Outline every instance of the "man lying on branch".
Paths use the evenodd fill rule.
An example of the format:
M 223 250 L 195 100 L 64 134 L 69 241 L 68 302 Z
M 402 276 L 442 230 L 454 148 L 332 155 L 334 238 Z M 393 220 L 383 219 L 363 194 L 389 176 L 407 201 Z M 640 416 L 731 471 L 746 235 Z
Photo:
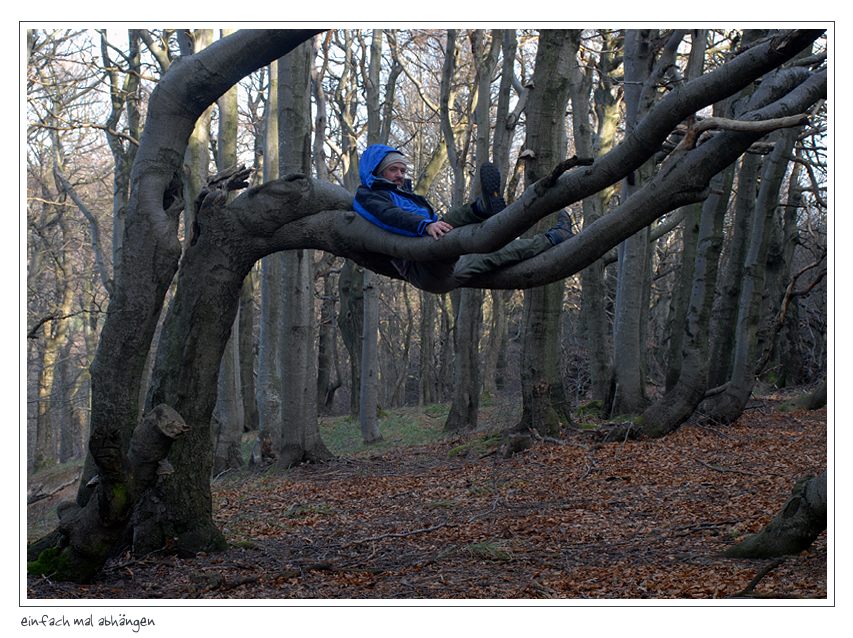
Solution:
M 360 185 L 354 200 L 354 210 L 370 222 L 393 233 L 411 237 L 429 236 L 437 240 L 457 226 L 481 223 L 507 206 L 500 192 L 500 173 L 494 165 L 486 162 L 479 167 L 481 193 L 475 201 L 451 208 L 444 216 L 438 216 L 427 199 L 413 192 L 407 175 L 409 162 L 400 151 L 389 146 L 376 144 L 366 148 L 359 162 Z M 418 288 L 435 293 L 443 293 L 457 288 L 475 276 L 531 258 L 573 236 L 568 211 L 564 210 L 559 213 L 556 225 L 544 233 L 528 238 L 515 239 L 499 250 L 485 254 L 470 254 L 446 260 L 420 262 L 396 258 L 391 261 L 400 276 Z

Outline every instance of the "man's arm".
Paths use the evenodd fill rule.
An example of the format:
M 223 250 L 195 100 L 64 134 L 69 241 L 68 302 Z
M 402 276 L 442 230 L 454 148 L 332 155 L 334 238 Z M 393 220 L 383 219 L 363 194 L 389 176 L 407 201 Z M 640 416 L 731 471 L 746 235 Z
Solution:
M 421 213 L 404 209 L 396 204 L 388 191 L 367 189 L 361 186 L 357 191 L 354 203 L 354 207 L 357 212 L 373 223 L 391 232 L 408 236 L 422 236 L 429 233 L 427 228 L 435 222 L 429 217 L 430 211 L 426 209 Z

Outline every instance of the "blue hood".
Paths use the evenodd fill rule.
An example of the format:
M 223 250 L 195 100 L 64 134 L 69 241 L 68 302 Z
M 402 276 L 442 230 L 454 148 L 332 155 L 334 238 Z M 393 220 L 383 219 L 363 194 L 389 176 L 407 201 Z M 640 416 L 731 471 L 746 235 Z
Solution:
M 367 147 L 359 161 L 359 176 L 363 185 L 370 188 L 377 177 L 373 172 L 389 152 L 400 152 L 399 150 L 386 145 L 375 144 Z

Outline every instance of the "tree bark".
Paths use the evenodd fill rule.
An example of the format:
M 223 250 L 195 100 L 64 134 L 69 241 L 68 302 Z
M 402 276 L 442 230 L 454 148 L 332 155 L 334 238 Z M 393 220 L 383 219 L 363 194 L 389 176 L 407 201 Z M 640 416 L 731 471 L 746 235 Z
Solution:
M 254 465 L 265 465 L 271 463 L 277 458 L 280 447 L 280 432 L 282 397 L 282 372 L 279 361 L 282 305 L 281 292 L 281 281 L 283 265 L 283 254 L 277 253 L 262 257 L 260 267 L 260 293 L 257 397 L 259 433 L 250 457 L 250 463 Z M 269 64 L 269 85 L 264 116 L 263 167 L 263 183 L 269 182 L 279 176 L 278 75 L 278 60 Z
M 181 159 L 195 121 L 216 97 L 251 70 L 282 54 L 308 35 L 304 32 L 257 31 L 236 34 L 221 47 L 211 48 L 185 60 L 155 88 L 148 105 L 148 124 L 144 130 L 132 172 L 121 264 L 115 277 L 115 287 L 92 368 L 92 401 L 90 450 L 102 481 L 98 489 L 99 498 L 92 499 L 93 489 L 81 484 L 77 502 L 84 506 L 87 520 L 101 520 L 105 550 L 67 572 L 67 577 L 92 575 L 122 536 L 123 526 L 117 523 L 115 512 L 124 523 L 131 512 L 128 502 L 114 509 L 119 493 L 107 487 L 125 485 L 129 470 L 120 451 L 128 449 L 137 420 L 140 386 L 145 362 L 166 292 L 177 269 L 181 248 L 177 239 L 178 215 L 183 205 L 178 184 Z M 255 55 L 246 60 L 245 45 L 251 41 Z M 212 76 L 208 68 L 221 68 L 225 71 Z M 206 417 L 192 425 L 209 422 L 209 412 Z M 62 537 L 67 539 L 72 530 L 65 529 Z
M 737 179 L 738 187 L 735 200 L 732 234 L 727 247 L 724 271 L 720 281 L 720 290 L 713 314 L 711 330 L 711 346 L 709 356 L 709 386 L 716 387 L 723 385 L 727 380 L 731 372 L 731 356 L 734 344 L 735 326 L 743 276 L 744 261 L 750 235 L 761 158 L 753 154 L 746 154 L 740 160 Z
M 378 420 L 379 401 L 378 396 L 378 372 L 377 368 L 378 358 L 377 330 L 379 321 L 378 304 L 378 292 L 375 281 L 375 274 L 365 270 L 362 277 L 364 306 L 364 328 L 362 334 L 361 361 L 361 378 L 359 408 L 359 420 L 362 437 L 362 442 L 369 444 L 383 440 L 379 429 Z
M 341 308 L 338 320 L 344 345 L 349 355 L 351 372 L 350 411 L 352 415 L 358 415 L 361 383 L 361 353 L 364 319 L 363 280 L 364 270 L 351 260 L 346 260 L 339 281 L 339 291 Z M 348 31 L 344 36 L 343 46 L 346 52 L 335 94 L 335 99 L 340 115 L 340 143 L 345 169 L 343 184 L 350 193 L 354 194 L 360 182 L 358 174 L 357 132 L 355 122 L 357 103 L 356 77 L 352 52 L 354 48 L 351 35 Z
M 94 578 L 106 559 L 114 550 L 117 537 L 123 533 L 130 512 L 142 492 L 157 481 L 159 470 L 174 441 L 185 433 L 188 427 L 179 414 L 167 405 L 158 405 L 147 414 L 133 434 L 124 460 L 129 470 L 127 477 L 99 476 L 90 501 L 98 506 L 88 504 L 84 507 L 73 505 L 63 509 L 60 516 L 58 544 L 46 548 L 43 543 L 36 543 L 29 555 L 28 571 L 32 574 L 41 574 L 55 579 L 88 582 Z
M 216 403 L 213 417 L 214 455 L 212 473 L 217 475 L 227 470 L 240 468 L 244 464 L 240 446 L 245 424 L 244 404 L 242 395 L 241 368 L 241 338 L 240 327 L 242 321 L 239 308 L 220 365 Z M 219 126 L 216 149 L 216 163 L 218 171 L 224 171 L 236 165 L 237 161 L 237 87 L 233 86 L 218 101 Z M 227 30 L 223 30 L 223 35 L 227 35 Z
M 379 363 L 378 340 L 379 318 L 379 293 L 373 273 L 364 270 L 362 277 L 363 320 L 361 338 L 361 361 L 359 396 L 359 420 L 363 443 L 369 444 L 382 440 L 378 422 L 379 400 Z M 368 144 L 385 143 L 387 139 L 381 139 L 380 97 L 379 86 L 383 32 L 379 30 L 373 30 L 367 75 L 364 79 L 366 87 L 368 118 Z
M 50 322 L 50 331 L 45 330 L 45 335 L 37 381 L 36 438 L 34 469 L 38 470 L 56 463 L 59 458 L 59 434 L 60 430 L 59 405 L 54 396 L 54 387 L 62 348 L 66 344 L 71 311 L 74 300 L 74 292 L 69 277 L 64 276 L 61 283 L 60 304 L 56 311 L 56 318 Z M 64 250 L 60 257 L 63 269 L 70 266 Z M 66 236 L 66 225 L 64 221 L 59 221 L 63 240 Z
M 447 431 L 470 431 L 477 428 L 481 387 L 480 338 L 482 323 L 483 292 L 478 289 L 465 289 L 461 293 L 456 315 L 454 334 L 455 346 L 454 368 L 453 372 L 454 386 L 450 412 L 444 426 Z M 471 32 L 471 45 L 475 68 L 476 104 L 473 120 L 476 125 L 476 166 L 489 161 L 490 135 L 490 89 L 492 76 L 496 67 L 500 41 L 493 38 L 491 44 L 486 49 L 485 34 L 481 29 Z M 446 142 L 449 148 L 456 143 L 450 127 L 445 126 Z M 476 181 L 470 195 L 471 199 L 480 194 Z M 447 56 L 455 53 L 448 45 Z M 451 93 L 448 87 L 443 96 Z M 457 157 L 456 164 L 462 164 Z
M 639 419 L 642 435 L 655 438 L 669 434 L 690 417 L 701 402 L 707 389 L 708 359 L 708 331 L 716 284 L 720 250 L 722 243 L 722 227 L 732 181 L 733 167 L 729 167 L 712 181 L 712 194 L 702 205 L 695 263 L 691 269 L 693 275 L 689 301 L 683 327 L 682 346 L 678 355 L 681 359 L 676 380 L 663 396 L 645 410 Z
M 566 415 L 562 382 L 558 371 L 560 319 L 565 282 L 560 281 L 545 287 L 525 291 L 525 318 L 522 348 L 522 416 L 515 429 L 521 431 L 534 429 L 543 435 L 554 435 L 558 429 L 560 417 Z M 531 93 L 527 108 L 527 131 L 525 149 L 533 152 L 535 157 L 525 162 L 525 178 L 528 185 L 548 175 L 564 157 L 566 148 L 565 114 L 569 98 L 569 71 L 578 51 L 578 40 L 566 36 L 562 30 L 542 30 L 540 34 L 533 79 L 535 88 Z
M 329 413 L 333 407 L 335 394 L 342 384 L 338 360 L 337 345 L 336 308 L 338 296 L 335 292 L 336 282 L 334 265 L 339 262 L 331 255 L 327 255 L 320 260 L 320 269 L 319 276 L 322 282 L 322 294 L 319 318 L 317 395 L 318 399 L 318 410 L 324 413 Z
M 614 59 L 619 58 L 616 42 L 606 40 L 600 57 L 598 74 L 602 86 L 592 94 L 592 69 L 585 73 L 577 61 L 571 67 L 571 97 L 573 134 L 576 155 L 580 157 L 596 157 L 607 153 L 613 147 L 620 120 L 620 105 L 609 77 L 615 64 Z M 590 382 L 589 394 L 591 399 L 604 405 L 610 393 L 611 368 L 610 359 L 610 320 L 606 312 L 607 296 L 605 282 L 605 263 L 601 259 L 580 272 L 582 294 L 580 314 L 581 329 L 584 337 Z M 614 189 L 607 189 L 582 201 L 583 227 L 590 225 L 599 218 L 607 208 Z M 595 137 L 598 141 L 597 148 L 593 143 L 593 133 L 590 121 L 592 103 L 595 103 L 598 125 Z
M 278 464 L 284 468 L 300 462 L 324 460 L 332 456 L 321 439 L 317 415 L 317 387 L 316 382 L 317 356 L 315 334 L 314 285 L 313 250 L 295 250 L 285 252 L 283 279 L 283 313 L 281 349 L 282 391 L 282 430 L 280 454 Z M 310 175 L 311 123 L 310 100 L 310 72 L 313 50 L 310 42 L 305 42 L 279 61 L 279 169 L 281 174 L 296 173 Z
M 364 315 L 363 294 L 363 281 L 364 271 L 354 262 L 348 259 L 344 264 L 338 280 L 339 294 L 341 308 L 338 317 L 338 324 L 344 346 L 349 354 L 351 387 L 350 388 L 350 413 L 356 416 L 359 412 L 359 398 L 361 383 L 361 336 L 363 332 Z
M 420 351 L 419 362 L 419 404 L 423 406 L 432 404 L 438 401 L 437 361 L 436 344 L 436 328 L 438 316 L 436 306 L 436 296 L 420 290 L 419 295 L 421 314 L 419 334 Z
M 796 134 L 795 130 L 788 130 L 778 136 L 770 156 L 766 159 L 758 196 L 756 201 L 749 248 L 746 257 L 738 314 L 731 376 L 725 391 L 709 400 L 704 413 L 716 422 L 730 424 L 740 417 L 751 395 L 755 379 L 755 362 L 767 257 L 768 237 L 778 206 L 780 189 Z
M 255 375 L 256 345 L 254 328 L 256 315 L 255 304 L 257 269 L 253 268 L 245 278 L 241 291 L 240 305 L 238 313 L 239 319 L 239 373 L 240 393 L 242 398 L 243 420 L 244 431 L 257 431 L 259 427 L 259 420 L 256 393 Z
M 294 175 L 249 190 L 228 206 L 217 196 L 201 202 L 197 240 L 187 248 L 157 354 L 150 397 L 164 397 L 191 428 L 208 428 L 220 358 L 236 311 L 241 283 L 256 260 L 274 251 L 291 248 L 321 248 L 337 254 L 347 254 L 380 273 L 392 274 L 386 256 L 433 259 L 470 252 L 487 252 L 506 243 L 534 220 L 565 205 L 590 188 L 592 193 L 637 167 L 685 115 L 732 92 L 777 65 L 819 35 L 795 32 L 754 47 L 720 69 L 669 93 L 647 125 L 593 167 L 562 176 L 549 188 L 530 188 L 519 201 L 474 231 L 461 229 L 441 242 L 390 239 L 350 211 L 351 195 L 338 187 Z M 92 370 L 92 409 L 90 449 L 99 471 L 99 486 L 81 490 L 82 517 L 97 524 L 102 552 L 76 554 L 86 562 L 62 572 L 65 578 L 91 576 L 121 539 L 139 488 L 125 489 L 135 469 L 126 456 L 136 427 L 142 371 L 166 293 L 178 266 L 181 248 L 177 238 L 180 190 L 175 180 L 195 120 L 222 92 L 243 76 L 310 37 L 310 32 L 257 30 L 237 33 L 170 67 L 149 100 L 148 119 L 134 166 L 122 262 Z M 544 268 L 538 258 L 494 276 L 493 281 L 516 287 L 560 278 L 600 256 L 614 244 L 664 212 L 657 198 L 648 196 L 601 219 L 596 228 L 549 251 L 554 268 Z M 703 189 L 710 177 L 731 161 L 755 139 L 755 133 L 726 131 L 663 169 L 655 186 L 671 184 L 674 190 L 660 189 L 677 206 Z M 217 545 L 210 516 L 210 496 L 185 485 L 188 497 L 202 514 L 194 530 L 176 530 L 177 546 L 186 550 Z M 789 94 L 778 110 L 799 109 L 825 94 L 826 74 L 820 71 Z M 95 538 L 88 526 L 76 521 L 63 528 L 63 539 Z M 195 480 L 207 481 L 209 476 L 200 453 Z M 772 108 L 754 112 L 755 117 L 771 116 Z M 529 277 L 527 268 L 537 268 L 535 276 Z M 577 180 L 583 171 L 583 187 Z
M 732 558 L 767 558 L 799 553 L 808 548 L 827 527 L 827 476 L 825 471 L 817 477 L 809 476 L 797 482 L 787 502 L 771 521 L 758 533 L 725 550 L 725 556 Z
M 645 341 L 649 309 L 650 253 L 648 226 L 626 240 L 619 248 L 619 265 L 614 322 L 613 351 L 614 394 L 612 404 L 612 416 L 638 414 L 647 406 L 646 383 L 646 352 Z M 684 32 L 676 31 L 671 35 L 657 60 L 652 41 L 655 35 L 651 30 L 628 30 L 625 36 L 625 98 L 626 110 L 625 125 L 627 134 L 632 134 L 651 109 L 656 97 L 657 85 L 663 78 L 661 69 L 667 69 L 674 61 L 675 52 Z M 649 161 L 626 179 L 622 187 L 622 200 L 627 201 L 640 191 L 644 183 L 650 180 L 654 170 L 653 162 Z

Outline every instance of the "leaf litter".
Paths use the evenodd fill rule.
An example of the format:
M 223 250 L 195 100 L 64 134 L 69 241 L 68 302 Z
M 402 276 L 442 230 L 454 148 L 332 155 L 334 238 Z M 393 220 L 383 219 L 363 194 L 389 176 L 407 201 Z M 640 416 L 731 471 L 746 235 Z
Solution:
M 185 558 L 157 553 L 139 559 L 125 554 L 109 562 L 94 585 L 62 583 L 41 577 L 28 579 L 27 599 L 81 598 L 102 599 L 653 599 L 825 599 L 827 595 L 827 538 L 824 532 L 808 551 L 776 560 L 727 559 L 720 555 L 728 546 L 763 527 L 785 502 L 796 480 L 826 468 L 826 410 L 807 412 L 748 412 L 731 427 L 712 427 L 688 424 L 663 440 L 596 443 L 587 433 L 565 433 L 561 441 L 542 441 L 509 459 L 497 454 L 458 454 L 460 439 L 426 446 L 392 449 L 376 455 L 300 466 L 281 472 L 235 472 L 213 481 L 214 518 L 230 544 L 226 551 Z

